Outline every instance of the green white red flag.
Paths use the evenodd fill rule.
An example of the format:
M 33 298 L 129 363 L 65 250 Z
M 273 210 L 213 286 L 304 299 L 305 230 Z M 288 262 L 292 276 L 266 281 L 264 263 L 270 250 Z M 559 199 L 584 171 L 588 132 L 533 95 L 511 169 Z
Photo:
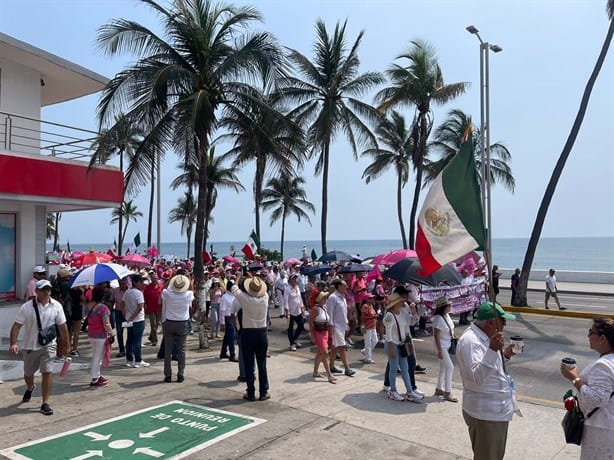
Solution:
M 427 276 L 443 266 L 479 247 L 483 246 L 486 237 L 480 191 L 475 164 L 473 139 L 470 128 L 465 135 L 459 151 L 433 182 L 426 197 L 418 218 L 418 228 L 416 238 L 416 250 L 422 270 L 421 275 Z
M 260 240 L 253 229 L 245 245 L 243 246 L 242 251 L 249 260 L 253 260 L 260 246 Z

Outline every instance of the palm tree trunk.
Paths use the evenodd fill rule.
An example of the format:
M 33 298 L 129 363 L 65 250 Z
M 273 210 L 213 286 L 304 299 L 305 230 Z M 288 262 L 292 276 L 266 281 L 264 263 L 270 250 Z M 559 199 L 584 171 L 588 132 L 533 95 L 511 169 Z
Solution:
M 152 238 L 153 216 L 153 212 L 155 193 L 155 173 L 156 169 L 155 164 L 157 163 L 153 160 L 150 178 L 150 193 L 149 210 L 148 223 L 147 246 L 149 249 L 152 245 Z
M 413 200 L 410 215 L 410 222 L 409 245 L 410 249 L 415 249 L 416 217 L 420 195 L 422 180 L 423 169 L 419 167 L 416 172 L 416 181 Z
M 260 224 L 260 210 L 262 199 L 262 191 L 264 176 L 264 171 L 266 160 L 262 157 L 258 157 L 256 164 L 256 171 L 254 181 L 254 189 L 255 211 L 255 227 L 256 235 L 261 239 Z
M 61 213 L 57 212 L 56 211 L 55 216 L 54 232 L 53 251 L 57 251 L 58 246 L 59 234 L 59 222 Z
M 323 157 L 322 191 L 321 226 L 321 242 L 322 254 L 328 253 L 327 248 L 326 236 L 327 230 L 327 212 L 328 204 L 327 200 L 329 163 L 329 156 L 330 142 L 327 141 L 324 146 Z
M 194 243 L 195 250 L 194 267 L 194 274 L 196 297 L 197 304 L 200 311 L 205 311 L 204 265 L 202 255 L 203 249 L 206 245 L 205 224 L 207 206 L 208 188 L 208 176 L 207 172 L 209 147 L 207 134 L 202 128 L 198 134 L 198 149 L 200 156 L 198 188 L 198 200 L 197 213 Z M 199 348 L 207 348 L 208 344 L 206 339 L 207 335 L 199 332 L 199 338 L 204 336 L 204 340 L 199 340 Z M 200 328 L 204 327 L 201 323 Z
M 123 243 L 123 234 L 122 230 L 123 224 L 123 207 L 124 201 L 125 183 L 123 183 L 122 198 L 120 205 L 120 210 L 118 218 L 118 255 L 121 256 L 123 255 L 122 249 Z M 123 176 L 123 150 L 120 150 L 119 154 L 120 164 L 120 171 Z
M 187 256 L 185 256 L 189 259 L 190 258 L 191 240 L 191 235 L 192 233 L 191 226 L 188 226 L 186 229 L 187 243 Z
M 405 232 L 403 220 L 402 215 L 402 181 L 401 176 L 399 173 L 397 176 L 397 212 L 402 240 L 403 249 L 407 249 L 408 245 L 407 244 L 407 238 Z
M 282 219 L 281 238 L 280 251 L 282 262 L 284 259 L 284 249 L 285 229 L 285 222 L 286 218 L 284 212 Z
M 593 88 L 601 69 L 611 43 L 614 32 L 614 20 L 610 20 L 610 25 L 599 56 L 585 88 L 575 120 L 569 135 L 559 158 L 556 164 L 540 205 L 524 258 L 519 285 L 519 305 L 527 305 L 527 297 L 526 292 L 531 268 L 533 263 L 534 257 L 548 209 L 564 167 L 572 149 L 582 124 Z

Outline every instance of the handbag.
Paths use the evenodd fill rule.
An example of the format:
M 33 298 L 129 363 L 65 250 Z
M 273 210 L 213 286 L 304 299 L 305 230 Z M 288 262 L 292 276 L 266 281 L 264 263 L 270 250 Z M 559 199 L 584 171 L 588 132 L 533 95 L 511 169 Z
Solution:
M 585 416 L 579 406 L 578 400 L 576 396 L 574 396 L 574 409 L 566 412 L 561 424 L 562 425 L 565 436 L 566 443 L 581 445 L 585 420 L 591 417 L 600 407 L 595 408 Z M 610 399 L 614 394 L 614 392 L 610 394 Z
M 52 343 L 56 339 L 57 335 L 57 329 L 55 324 L 44 329 L 42 327 L 37 303 L 35 296 L 32 300 L 34 309 L 36 316 L 38 328 L 38 343 L 42 346 L 46 346 Z
M 327 331 L 329 326 L 329 322 L 328 315 L 325 309 L 321 306 L 316 304 L 315 306 L 319 309 L 318 313 L 314 321 L 314 327 L 316 331 L 323 332 Z
M 447 320 L 447 319 L 442 316 L 450 332 L 451 339 L 451 343 L 449 348 L 448 349 L 448 353 L 451 355 L 455 355 L 458 341 L 458 339 L 454 337 L 452 330 Z
M 400 356 L 406 358 L 413 354 L 413 344 L 411 340 L 411 336 L 407 335 L 405 339 L 401 344 L 397 345 L 399 352 Z M 396 323 L 399 339 L 401 339 L 401 333 L 399 324 L 395 314 L 391 312 Z

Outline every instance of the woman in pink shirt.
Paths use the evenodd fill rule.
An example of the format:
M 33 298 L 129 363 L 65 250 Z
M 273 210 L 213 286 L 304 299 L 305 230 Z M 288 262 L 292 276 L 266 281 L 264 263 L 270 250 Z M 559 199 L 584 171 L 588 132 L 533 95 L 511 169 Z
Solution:
M 104 297 L 105 289 L 103 286 L 97 286 L 92 291 L 92 302 L 87 303 L 88 336 L 92 346 L 92 354 L 90 372 L 91 378 L 90 387 L 99 387 L 107 385 L 107 379 L 101 376 L 100 372 L 105 350 L 105 343 L 108 337 L 112 343 L 114 339 L 113 332 L 110 322 L 110 310 L 102 301 Z
M 220 301 L 223 294 L 224 293 L 221 287 L 221 285 L 218 279 L 214 278 L 212 281 L 212 285 L 209 291 L 211 304 L 210 306 L 209 321 L 210 331 L 211 329 L 210 338 L 212 339 L 214 338 L 219 339 L 223 338 L 219 335 L 220 325 Z

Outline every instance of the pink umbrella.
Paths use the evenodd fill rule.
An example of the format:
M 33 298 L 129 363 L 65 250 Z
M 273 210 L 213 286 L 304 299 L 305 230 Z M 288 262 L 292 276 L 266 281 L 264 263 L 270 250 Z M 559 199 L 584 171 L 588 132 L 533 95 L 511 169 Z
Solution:
M 150 247 L 145 250 L 146 254 L 153 258 L 157 257 L 159 254 L 157 247 L 153 246 Z
M 130 254 L 132 255 L 128 255 L 121 258 L 121 262 L 126 263 L 129 265 L 132 265 L 142 267 L 150 266 L 151 264 L 150 260 L 143 256 L 138 254 Z
M 286 260 L 285 264 L 288 266 L 289 266 L 297 264 L 301 264 L 301 262 L 299 259 L 295 258 L 290 258 Z
M 372 264 L 381 265 L 393 265 L 399 261 L 408 258 L 416 258 L 417 256 L 416 251 L 408 249 L 398 249 L 385 254 L 381 254 L 375 257 L 371 262 Z
M 240 264 L 241 262 L 240 260 L 234 257 L 230 256 L 223 256 L 222 259 L 226 262 L 232 264 Z

